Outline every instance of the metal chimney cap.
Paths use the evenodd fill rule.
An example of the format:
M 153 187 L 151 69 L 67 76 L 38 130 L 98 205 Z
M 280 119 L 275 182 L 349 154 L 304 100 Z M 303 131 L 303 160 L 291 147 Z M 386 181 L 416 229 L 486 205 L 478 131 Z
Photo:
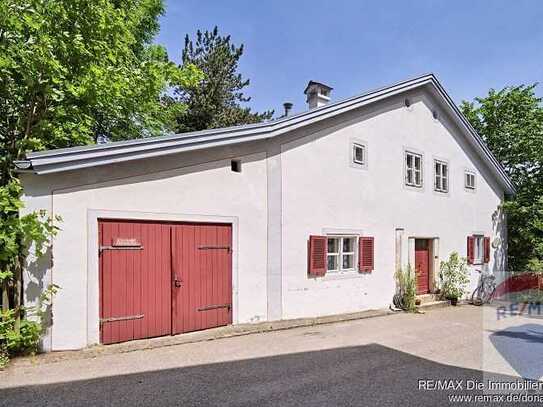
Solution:
M 283 117 L 287 117 L 289 113 L 293 106 L 293 103 L 291 102 L 284 102 L 283 105 L 284 109 L 284 113 Z
M 329 91 L 333 90 L 333 88 L 323 83 L 311 80 L 310 80 L 304 91 L 304 94 L 307 94 L 310 88 L 316 85 L 317 86 L 324 89 Z

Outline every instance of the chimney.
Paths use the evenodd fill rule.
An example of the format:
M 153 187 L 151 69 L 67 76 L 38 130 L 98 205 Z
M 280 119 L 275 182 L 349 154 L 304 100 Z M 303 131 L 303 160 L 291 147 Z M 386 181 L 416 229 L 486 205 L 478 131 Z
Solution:
M 326 105 L 330 100 L 330 93 L 333 88 L 321 83 L 310 80 L 304 92 L 307 96 L 307 102 L 309 106 L 309 109 L 314 109 Z
M 283 103 L 284 111 L 284 113 L 283 117 L 287 117 L 289 114 L 289 113 L 293 106 L 293 103 L 289 102 L 284 102 L 286 103 Z

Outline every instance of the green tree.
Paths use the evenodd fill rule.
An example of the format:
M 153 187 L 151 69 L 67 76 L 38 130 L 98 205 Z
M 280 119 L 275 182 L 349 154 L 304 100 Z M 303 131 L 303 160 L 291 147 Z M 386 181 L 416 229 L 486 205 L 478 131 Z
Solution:
M 205 79 L 199 82 L 197 86 L 191 87 L 176 87 L 172 101 L 174 105 L 176 100 L 188 105 L 187 111 L 177 117 L 177 131 L 182 132 L 232 126 L 260 122 L 271 118 L 274 111 L 268 111 L 261 113 L 252 112 L 249 107 L 244 107 L 240 104 L 250 101 L 250 97 L 246 97 L 243 93 L 243 89 L 249 85 L 250 81 L 237 72 L 239 59 L 243 55 L 244 47 L 232 44 L 230 36 L 220 36 L 216 26 L 212 31 L 197 31 L 195 43 L 186 35 L 184 49 L 182 54 L 183 66 L 195 65 L 204 73 Z
M 163 103 L 160 98 L 168 86 L 191 86 L 200 79 L 194 66 L 188 65 L 181 69 L 169 60 L 163 47 L 149 43 L 158 29 L 158 17 L 164 10 L 162 0 L 96 0 L 92 1 L 80 0 L 0 0 L 0 118 L 0 137 L 2 182 L 11 170 L 13 160 L 20 158 L 26 151 L 94 143 L 100 135 L 115 140 L 159 134 L 172 128 L 174 118 L 184 106 Z
M 536 84 L 528 86 L 524 85 L 505 88 L 499 91 L 491 89 L 486 97 L 476 98 L 473 103 L 463 101 L 460 108 L 500 162 L 517 187 L 517 194 L 506 202 L 504 206 L 507 216 L 509 244 L 509 268 L 518 271 L 543 271 L 543 112 L 542 99 L 535 95 Z
M 159 134 L 173 129 L 176 118 L 185 107 L 181 104 L 165 103 L 164 92 L 171 86 L 194 86 L 203 76 L 195 66 L 187 64 L 181 68 L 169 60 L 164 48 L 150 43 L 159 28 L 158 18 L 164 9 L 162 0 L 0 0 L 0 288 L 2 307 L 0 327 L 13 327 L 17 335 L 21 325 L 21 267 L 31 244 L 38 250 L 56 230 L 44 212 L 19 217 L 21 188 L 13 169 L 13 162 L 24 157 L 26 151 L 75 146 L 94 143 L 101 136 L 111 140 L 127 139 Z M 14 339 L 13 334 L 0 332 L 0 351 L 6 338 L 10 337 L 10 343 L 26 343 Z

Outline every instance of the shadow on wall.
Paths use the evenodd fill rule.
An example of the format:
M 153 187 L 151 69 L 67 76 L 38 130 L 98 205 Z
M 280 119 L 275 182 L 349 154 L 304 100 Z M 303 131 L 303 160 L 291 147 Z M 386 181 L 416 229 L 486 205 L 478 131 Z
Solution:
M 47 271 L 51 265 L 52 251 L 49 246 L 42 256 L 38 258 L 32 255 L 28 257 L 25 267 L 25 303 L 35 303 L 46 288 L 47 288 L 48 284 L 45 280 Z
M 24 283 L 25 287 L 24 294 L 24 303 L 28 306 L 38 305 L 40 297 L 48 287 L 50 283 L 47 277 L 47 271 L 51 268 L 52 254 L 51 246 L 47 248 L 47 249 L 41 257 L 37 258 L 31 255 L 27 259 L 24 275 Z M 44 329 L 50 328 L 53 322 L 52 305 L 49 303 L 43 311 L 44 318 L 42 322 Z
M 284 406 L 289 405 L 304 406 L 393 406 L 397 405 L 428 406 L 449 405 L 449 395 L 472 394 L 482 394 L 482 391 L 452 390 L 421 390 L 419 380 L 461 381 L 465 385 L 467 380 L 483 381 L 483 372 L 440 364 L 376 344 L 363 346 L 350 347 L 220 363 L 63 383 L 12 388 L 3 390 L 0 405 L 8 406 L 21 405 L 101 405 L 116 406 L 137 405 L 156 406 L 160 405 L 205 406 L 227 405 L 232 406 Z M 513 377 L 492 375 L 492 379 L 503 381 L 517 379 Z M 179 359 L 183 358 L 184 347 L 179 346 Z M 223 341 L 224 346 L 228 346 L 229 342 Z M 490 377 L 484 373 L 485 380 Z
M 506 255 L 507 251 L 506 219 L 505 212 L 502 207 L 498 207 L 492 216 L 492 223 L 494 234 L 494 240 L 490 242 L 493 247 L 495 245 L 493 253 L 493 271 L 494 273 L 506 271 L 507 263 Z

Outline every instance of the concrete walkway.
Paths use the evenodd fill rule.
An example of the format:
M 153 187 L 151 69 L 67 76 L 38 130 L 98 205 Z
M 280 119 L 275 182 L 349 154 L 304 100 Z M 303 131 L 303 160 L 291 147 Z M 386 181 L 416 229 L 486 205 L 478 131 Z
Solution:
M 492 376 L 510 379 L 518 375 L 505 360 L 490 352 L 494 360 L 489 364 L 486 360 L 489 332 L 485 314 L 492 320 L 496 310 L 466 305 L 433 310 L 425 314 L 403 314 L 300 328 L 115 354 L 32 365 L 16 364 L 0 374 L 0 405 L 248 405 L 398 405 L 447 405 L 450 392 L 420 390 L 419 379 L 483 380 L 491 375 L 483 372 L 485 366 L 493 366 Z

